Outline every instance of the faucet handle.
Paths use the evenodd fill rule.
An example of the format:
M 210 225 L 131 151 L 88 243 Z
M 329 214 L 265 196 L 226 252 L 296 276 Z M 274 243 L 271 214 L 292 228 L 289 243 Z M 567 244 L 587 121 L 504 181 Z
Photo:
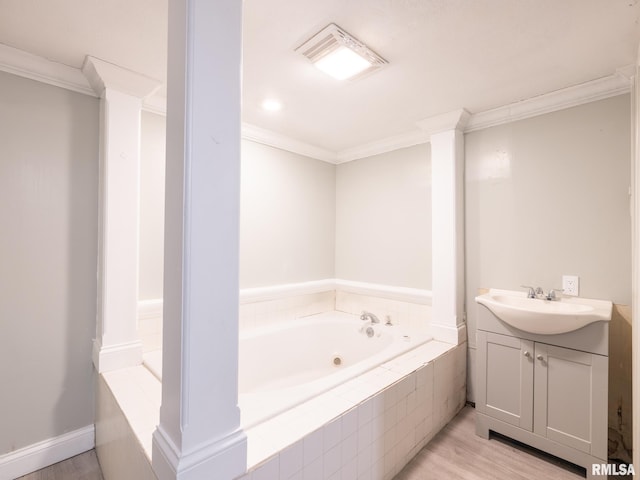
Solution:
M 551 289 L 550 289 L 546 296 L 546 300 L 551 300 L 551 301 L 560 299 L 559 298 L 557 294 L 558 292 L 560 295 L 561 296 L 563 292 L 563 289 L 555 288 Z
M 536 291 L 533 286 L 521 285 L 521 288 L 526 288 L 528 289 L 527 296 L 529 298 L 536 298 Z

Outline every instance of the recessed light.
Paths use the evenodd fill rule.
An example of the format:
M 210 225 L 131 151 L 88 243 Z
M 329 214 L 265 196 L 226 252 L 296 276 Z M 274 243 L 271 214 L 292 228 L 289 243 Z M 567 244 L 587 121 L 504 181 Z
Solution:
M 374 71 L 389 63 L 361 42 L 336 25 L 331 24 L 305 42 L 295 50 L 308 58 L 317 68 L 339 80 L 359 78 Z
M 273 112 L 278 111 L 282 109 L 282 103 L 277 100 L 273 99 L 265 99 L 262 103 L 262 108 L 267 111 Z

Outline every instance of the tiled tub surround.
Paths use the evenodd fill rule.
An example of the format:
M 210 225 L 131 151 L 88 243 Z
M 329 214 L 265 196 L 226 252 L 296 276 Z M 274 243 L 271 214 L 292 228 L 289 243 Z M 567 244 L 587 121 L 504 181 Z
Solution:
M 278 479 L 390 479 L 463 407 L 465 399 L 466 343 L 458 346 L 432 340 L 392 359 L 263 422 L 251 423 L 251 416 L 240 398 L 244 429 L 248 439 L 248 472 L 241 480 Z M 283 321 L 301 322 L 307 316 L 335 309 L 357 315 L 363 310 L 373 311 L 384 323 L 388 315 L 396 327 L 426 333 L 431 321 L 430 292 L 332 280 L 271 288 L 242 290 L 241 294 L 240 317 L 241 334 L 247 330 L 267 329 Z M 143 366 L 104 374 L 104 380 L 110 389 L 104 389 L 115 397 L 134 434 L 138 437 L 144 457 L 149 463 L 151 454 L 151 433 L 157 424 L 160 405 L 160 382 Z M 147 323 L 146 328 L 156 336 L 158 331 Z M 111 478 L 127 479 L 125 471 Z
M 400 300 L 391 298 L 385 298 L 363 293 L 357 293 L 348 291 L 338 290 L 336 292 L 335 310 L 347 313 L 358 315 L 364 310 L 373 312 L 384 322 L 389 317 L 394 325 L 398 325 L 417 330 L 428 330 L 431 323 L 431 310 L 430 299 L 425 299 L 421 302 Z
M 334 290 L 325 291 L 273 298 L 253 297 L 241 294 L 239 313 L 239 319 L 240 331 L 263 327 L 288 321 L 292 321 L 312 315 L 335 310 L 335 300 L 336 294 Z
M 358 315 L 364 310 L 373 312 L 383 321 L 388 315 L 394 324 L 401 325 L 406 327 L 427 329 L 431 322 L 431 292 L 425 290 L 349 281 L 338 279 L 325 280 L 262 288 L 242 289 L 240 296 L 240 329 L 258 327 L 328 311 L 335 310 Z
M 346 383 L 245 431 L 248 441 L 248 473 L 242 476 L 241 480 L 314 479 L 375 480 L 390 479 L 461 409 L 465 401 L 466 357 L 466 343 L 455 346 L 437 341 L 431 341 Z M 114 424 L 113 418 L 125 418 L 142 449 L 126 449 L 128 456 L 138 455 L 136 462 L 151 461 L 151 434 L 157 425 L 161 398 L 160 382 L 145 368 L 140 366 L 102 374 L 108 389 L 101 390 L 100 395 L 114 398 L 121 411 L 98 418 L 96 444 L 110 444 L 113 451 L 118 451 L 114 444 L 130 442 L 131 434 L 111 430 L 108 426 Z M 131 477 L 125 465 L 114 458 L 122 470 L 105 479 L 121 479 L 152 480 L 156 477 Z
M 355 314 L 365 310 L 373 312 L 383 321 L 389 316 L 394 324 L 416 328 L 428 328 L 431 322 L 431 295 L 429 291 L 417 289 L 395 287 L 334 279 L 327 279 L 272 287 L 242 289 L 240 293 L 239 322 L 240 330 L 256 328 L 334 310 Z M 145 352 L 161 348 L 162 322 L 162 299 L 139 301 L 138 316 L 138 330 Z
M 345 384 L 255 427 L 246 430 L 248 441 L 248 472 L 240 480 L 292 480 L 296 479 L 351 480 L 387 480 L 393 478 L 426 443 L 464 406 L 466 395 L 465 383 L 466 369 L 466 343 L 454 346 L 433 340 Z

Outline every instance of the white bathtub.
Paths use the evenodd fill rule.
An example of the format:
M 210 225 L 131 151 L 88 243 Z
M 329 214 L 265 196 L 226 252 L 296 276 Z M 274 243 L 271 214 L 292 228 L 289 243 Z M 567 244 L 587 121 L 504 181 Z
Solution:
M 339 312 L 327 312 L 296 320 L 241 332 L 239 354 L 239 403 L 242 414 L 242 426 L 246 429 L 350 380 L 430 340 L 430 336 L 425 333 L 404 330 L 398 326 L 374 325 L 374 336 L 368 337 L 363 328 L 365 324 L 358 316 Z M 145 365 L 161 379 L 161 351 L 145 353 Z

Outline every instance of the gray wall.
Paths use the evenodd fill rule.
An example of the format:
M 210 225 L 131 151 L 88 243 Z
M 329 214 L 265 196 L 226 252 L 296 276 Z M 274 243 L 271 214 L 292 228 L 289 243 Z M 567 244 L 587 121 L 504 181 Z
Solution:
M 140 191 L 140 208 L 139 231 L 140 250 L 139 259 L 139 289 L 138 296 L 140 300 L 160 299 L 163 295 L 164 226 L 164 202 L 166 123 L 166 117 L 148 112 L 142 112 L 141 121 Z
M 240 263 L 240 287 L 244 288 L 334 278 L 335 198 L 335 166 L 324 162 L 249 141 L 242 141 L 242 153 Z
M 242 139 L 240 254 L 240 288 L 246 288 L 316 280 L 334 277 L 335 206 L 335 165 Z M 141 157 L 139 300 L 162 299 L 165 147 L 166 118 L 145 111 L 142 116 Z
M 0 423 L 0 455 L 4 453 L 93 424 L 93 367 L 91 357 L 92 339 L 95 335 L 98 189 L 98 99 L 0 72 L 0 217 L 2 224 L 0 243 L 0 378 L 2 385 Z
M 429 145 L 425 144 L 398 150 L 338 165 L 336 176 L 336 278 L 405 287 L 431 289 L 431 169 Z
M 630 183 L 630 102 L 628 94 L 612 98 L 468 134 L 465 138 L 466 178 L 466 298 L 470 354 L 469 399 L 473 400 L 474 390 L 476 315 L 475 297 L 479 288 L 498 288 L 518 290 L 522 284 L 561 289 L 563 273 L 580 276 L 580 297 L 607 299 L 620 304 L 631 304 L 631 255 L 629 201 L 628 190 Z
M 429 289 L 431 284 L 431 255 L 430 166 L 428 145 L 420 145 L 336 166 L 321 161 L 243 139 L 242 144 L 240 278 L 241 289 L 338 277 L 351 280 Z M 162 298 L 162 233 L 164 182 L 164 142 L 165 118 L 145 112 L 142 118 L 140 229 L 140 300 Z

